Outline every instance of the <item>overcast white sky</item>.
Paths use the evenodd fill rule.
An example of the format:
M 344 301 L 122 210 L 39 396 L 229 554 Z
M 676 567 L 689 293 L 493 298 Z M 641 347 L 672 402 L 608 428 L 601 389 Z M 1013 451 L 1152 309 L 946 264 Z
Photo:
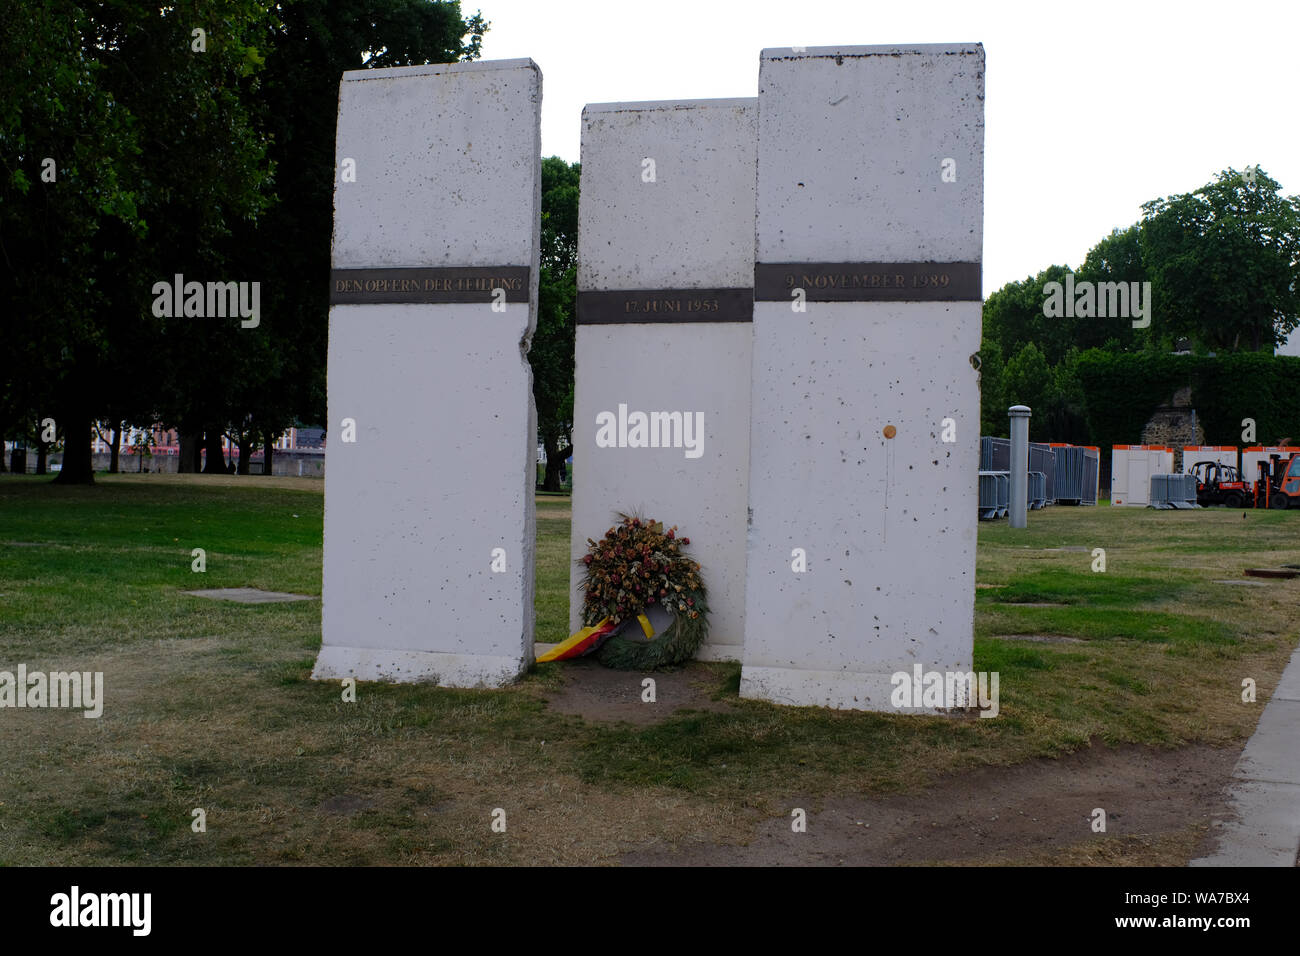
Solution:
M 542 154 L 579 160 L 580 110 L 589 102 L 756 96 L 759 51 L 766 47 L 981 41 L 986 49 L 985 232 L 984 295 L 1056 262 L 1077 267 L 1090 248 L 1113 228 L 1137 222 L 1142 201 L 1198 188 L 1223 169 L 1258 164 L 1282 184 L 1285 194 L 1300 193 L 1300 53 L 1300 0 L 1243 0 L 1239 2 L 1054 2 L 905 0 L 461 0 L 466 15 L 479 8 L 492 25 L 482 44 L 484 60 L 531 56 L 543 71 Z

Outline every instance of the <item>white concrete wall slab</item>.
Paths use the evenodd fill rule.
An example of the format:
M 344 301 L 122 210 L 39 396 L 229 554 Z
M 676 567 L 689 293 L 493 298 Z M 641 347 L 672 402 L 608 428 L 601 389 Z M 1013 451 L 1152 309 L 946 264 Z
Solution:
M 679 526 L 679 534 L 692 539 L 687 552 L 700 562 L 710 597 L 710 634 L 700 658 L 739 659 L 743 636 L 751 351 L 751 322 L 679 321 L 578 324 L 576 338 L 573 516 L 571 554 L 575 562 L 587 552 L 586 538 L 599 539 L 614 521 L 614 511 L 629 510 Z M 588 105 L 583 115 L 578 295 L 619 291 L 748 289 L 752 286 L 756 100 L 730 99 Z M 630 412 L 674 411 L 702 416 L 703 440 L 698 456 L 681 448 L 597 447 L 598 413 L 618 413 L 621 404 Z M 571 572 L 571 630 L 581 626 L 581 573 L 576 564 Z M 744 315 L 750 317 L 747 291 Z
M 335 181 L 334 269 L 509 266 L 529 268 L 528 290 L 496 312 L 490 302 L 334 304 L 330 312 L 327 383 L 330 466 L 325 485 L 323 644 L 314 677 L 407 681 L 428 680 L 449 686 L 496 686 L 518 677 L 533 661 L 534 468 L 536 425 L 526 348 L 535 326 L 540 203 L 540 73 L 530 59 L 348 72 L 341 85 L 336 160 L 356 159 L 356 182 Z M 343 419 L 355 420 L 356 443 L 343 442 Z
M 970 360 L 980 343 L 981 310 L 977 279 L 969 301 L 884 301 L 858 290 L 856 301 L 808 301 L 804 312 L 795 312 L 789 299 L 755 302 L 746 623 L 741 695 L 788 704 L 890 710 L 891 675 L 920 663 L 926 671 L 969 671 L 972 657 L 979 420 L 978 376 Z M 758 182 L 756 236 L 758 268 L 777 263 L 980 263 L 982 250 L 983 49 L 968 44 L 763 51 L 760 68 Z M 955 162 L 955 182 L 941 179 L 945 158 Z M 944 418 L 953 419 L 956 441 L 943 442 Z M 796 571 L 797 548 L 806 556 L 806 572 Z M 847 276 L 894 271 L 844 269 Z

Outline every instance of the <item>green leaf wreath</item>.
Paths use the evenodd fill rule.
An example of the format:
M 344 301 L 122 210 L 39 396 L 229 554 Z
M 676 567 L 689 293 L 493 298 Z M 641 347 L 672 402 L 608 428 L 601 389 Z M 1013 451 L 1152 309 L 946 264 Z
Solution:
M 674 617 L 668 628 L 647 640 L 637 624 L 622 627 L 602 644 L 595 655 L 607 667 L 629 670 L 647 670 L 679 664 L 692 658 L 708 634 L 708 606 L 699 564 L 683 554 L 681 549 L 691 543 L 689 537 L 678 538 L 676 525 L 666 530 L 661 522 L 619 513 L 620 524 L 610 528 L 599 542 L 588 538 L 589 551 L 579 562 L 586 572 L 579 586 L 585 593 L 582 616 L 584 625 L 592 626 L 609 617 L 614 623 L 633 621 L 649 607 L 661 606 Z

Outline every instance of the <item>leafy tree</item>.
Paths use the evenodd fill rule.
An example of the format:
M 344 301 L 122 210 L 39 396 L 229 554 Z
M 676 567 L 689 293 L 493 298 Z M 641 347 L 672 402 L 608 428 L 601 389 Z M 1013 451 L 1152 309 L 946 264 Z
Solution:
M 250 426 L 268 443 L 298 416 L 323 420 L 325 343 L 338 83 L 341 71 L 477 57 L 486 25 L 479 14 L 463 20 L 458 4 L 410 0 L 306 0 L 270 5 L 248 0 L 188 0 L 152 7 L 128 0 L 21 2 L 0 9 L 0 151 L 7 172 L 0 184 L 0 261 L 7 273 L 0 296 L 0 332 L 13 349 L 0 386 L 0 433 L 29 434 L 36 417 L 53 416 L 67 440 L 62 481 L 91 481 L 89 441 L 95 419 L 149 421 L 159 417 L 181 428 L 183 469 L 201 444 L 208 449 L 209 470 L 221 467 L 220 438 L 237 423 L 242 438 Z M 191 281 L 260 281 L 263 295 L 257 329 L 226 320 L 154 317 L 152 285 L 179 273 Z M 39 179 L 46 155 L 57 160 L 57 182 Z M 147 376 L 138 372 L 142 354 L 151 361 Z
M 981 435 L 1005 436 L 1009 426 L 1007 412 L 1009 405 L 1004 399 L 1002 378 L 1005 366 L 1001 345 L 997 342 L 986 338 L 981 344 L 979 355 L 980 361 L 979 378 L 981 401 Z
M 1071 271 L 1068 266 L 1054 265 L 1034 276 L 1008 284 L 988 297 L 983 308 L 984 338 L 997 342 L 1006 356 L 1015 355 L 1027 344 L 1034 343 L 1044 352 L 1050 365 L 1062 358 L 1076 330 L 1076 324 L 1082 320 L 1071 318 L 1051 318 L 1044 315 L 1045 287 L 1049 282 L 1064 282 L 1065 274 Z
M 1084 391 L 1078 377 L 1077 369 L 1080 353 L 1077 348 L 1071 348 L 1064 359 L 1052 369 L 1052 383 L 1041 409 L 1035 409 L 1035 417 L 1039 419 L 1038 440 L 1087 444 L 1090 436 L 1087 421 Z
M 1008 283 L 987 298 L 983 306 L 983 338 L 997 344 L 1004 355 L 1014 355 L 1026 344 L 1040 335 L 1043 297 L 1040 285 L 1034 276 L 1027 276 L 1024 280 Z
M 1077 272 L 1076 281 L 1087 281 L 1096 284 L 1112 282 L 1131 284 L 1152 281 L 1145 262 L 1141 227 L 1135 224 L 1125 229 L 1115 229 L 1090 250 Z M 1145 329 L 1135 329 L 1132 324 L 1133 316 L 1108 315 L 1073 320 L 1067 347 L 1083 350 L 1104 345 L 1112 340 L 1125 349 L 1139 348 L 1159 342 L 1168 346 L 1168 330 L 1153 321 L 1152 326 Z
M 176 360 L 175 340 L 183 341 L 185 355 L 202 354 L 202 367 L 219 366 L 220 344 L 214 328 L 189 320 L 162 320 L 152 315 L 152 282 L 176 272 L 219 274 L 223 259 L 220 244 L 235 220 L 254 219 L 268 202 L 264 140 L 252 124 L 256 52 L 249 41 L 269 12 L 245 1 L 179 2 L 164 8 L 114 0 L 90 4 L 58 0 L 17 18 L 20 38 L 51 54 L 52 62 L 27 62 L 30 52 L 16 53 L 27 74 L 3 85 L 3 95 L 20 108 L 12 147 L 8 135 L 4 145 L 19 172 L 49 154 L 64 173 L 39 194 L 54 209 L 16 205 L 4 231 L 5 248 L 24 247 L 15 262 L 17 310 L 30 318 L 17 337 L 38 352 L 43 383 L 30 396 L 53 408 L 66 442 L 60 482 L 91 482 L 91 424 L 107 410 L 115 417 L 142 404 L 129 387 L 126 400 L 108 398 L 127 377 L 141 348 L 151 349 L 165 370 Z M 207 30 L 207 44 L 192 34 L 195 28 Z
M 533 375 L 533 392 L 538 415 L 538 424 L 547 458 L 543 489 L 560 491 L 560 466 L 572 444 L 577 240 L 580 163 L 569 164 L 556 156 L 542 161 L 542 208 L 538 319 L 529 354 Z
M 339 84 L 343 71 L 474 59 L 480 56 L 482 39 L 489 26 L 478 13 L 464 18 L 459 3 L 422 0 L 298 0 L 278 7 L 279 18 L 269 24 L 261 46 L 266 52 L 259 99 L 265 108 L 261 117 L 271 143 L 269 155 L 277 170 L 277 203 L 257 225 L 246 224 L 235 242 L 242 274 L 263 277 L 262 304 L 264 318 L 257 329 L 240 331 L 241 374 L 222 408 L 188 414 L 192 429 L 204 419 L 216 418 L 241 442 L 241 470 L 244 466 L 243 446 L 262 441 L 270 468 L 272 444 L 294 420 L 325 421 L 325 366 L 334 187 L 337 180 L 335 140 Z
M 1032 342 L 1027 344 L 1006 363 L 1002 378 L 1003 393 L 1008 406 L 1018 404 L 1029 406 L 1034 413 L 1030 426 L 1031 439 L 1037 441 L 1047 440 L 1047 426 L 1043 415 L 1054 389 L 1053 373 L 1042 352 Z
M 112 296 L 102 280 L 111 269 L 114 241 L 141 236 L 146 228 L 138 206 L 136 163 L 142 148 L 135 118 L 117 105 L 105 67 L 98 57 L 115 39 L 102 34 L 81 5 L 63 0 L 8 5 L 0 13 L 0 150 L 5 172 L 0 182 L 0 337 L 6 344 L 5 376 L 0 387 L 0 433 L 34 439 L 37 418 L 53 417 L 70 442 L 60 481 L 88 480 L 93 371 L 102 350 Z
M 1300 197 L 1280 196 L 1280 185 L 1260 169 L 1253 171 L 1253 183 L 1231 168 L 1197 191 L 1146 202 L 1141 227 L 1144 258 L 1154 285 L 1156 316 L 1172 333 L 1191 336 L 1217 350 L 1268 349 L 1284 341 L 1300 320 Z
M 1117 435 L 1131 442 L 1134 430 L 1127 414 L 1114 411 L 1117 404 L 1139 406 L 1132 413 L 1145 422 L 1152 409 L 1195 369 L 1194 389 L 1204 417 L 1216 415 L 1217 403 L 1238 407 L 1220 387 L 1222 365 L 1167 365 L 1163 360 L 1182 337 L 1191 338 L 1194 352 L 1268 349 L 1297 327 L 1300 306 L 1300 197 L 1281 197 L 1279 184 L 1257 169 L 1250 180 L 1231 169 L 1197 192 L 1147 202 L 1141 222 L 1112 232 L 1091 249 L 1075 275 L 1075 282 L 1152 282 L 1152 327 L 1133 330 L 1131 316 L 1045 318 L 1042 308 L 1047 281 L 1065 282 L 1067 267 L 1055 266 L 998 290 L 985 302 L 983 357 L 987 366 L 998 355 L 1011 356 L 996 389 L 983 382 L 982 424 L 986 434 L 1005 433 L 1005 406 L 1018 400 L 1034 408 L 1030 435 L 1062 441 L 1104 443 Z M 1106 370 L 1125 368 L 1131 377 L 1117 379 Z M 1129 353 L 1137 364 L 1106 360 Z M 1274 365 L 1259 373 L 1272 382 Z

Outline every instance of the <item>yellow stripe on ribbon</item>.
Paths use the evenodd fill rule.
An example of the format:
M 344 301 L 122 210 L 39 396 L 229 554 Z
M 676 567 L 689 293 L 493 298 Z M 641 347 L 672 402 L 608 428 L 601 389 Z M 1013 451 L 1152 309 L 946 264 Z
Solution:
M 603 633 L 609 629 L 610 619 L 606 617 L 596 625 L 585 627 L 557 645 L 545 654 L 536 659 L 538 663 L 562 660 L 581 652 L 584 645 L 589 643 L 596 636 Z
M 559 661 L 580 656 L 587 651 L 590 646 L 615 628 L 609 617 L 601 620 L 598 624 L 581 629 L 540 657 L 535 659 L 539 663 Z M 647 640 L 653 639 L 655 631 L 647 616 L 639 613 L 637 619 Z

